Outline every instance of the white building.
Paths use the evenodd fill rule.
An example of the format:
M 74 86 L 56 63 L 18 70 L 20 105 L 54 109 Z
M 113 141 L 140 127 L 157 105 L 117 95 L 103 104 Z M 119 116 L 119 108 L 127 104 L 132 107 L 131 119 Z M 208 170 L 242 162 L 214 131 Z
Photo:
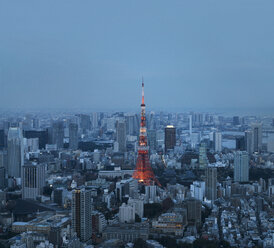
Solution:
M 213 136 L 214 148 L 215 152 L 221 152 L 222 150 L 222 133 L 220 132 L 214 132 Z
M 135 210 L 135 213 L 141 218 L 143 218 L 144 212 L 144 201 L 141 199 L 137 199 L 129 198 L 128 203 L 128 205 L 133 206 L 134 206 Z
M 134 223 L 135 221 L 135 204 L 129 205 L 127 205 L 124 203 L 120 206 L 119 211 L 119 221 L 122 223 Z

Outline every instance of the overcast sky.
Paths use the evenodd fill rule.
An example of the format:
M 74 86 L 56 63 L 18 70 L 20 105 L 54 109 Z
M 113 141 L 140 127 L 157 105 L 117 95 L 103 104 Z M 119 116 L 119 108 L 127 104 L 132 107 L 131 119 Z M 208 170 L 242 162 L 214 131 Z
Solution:
M 89 0 L 31 0 L 0 0 L 0 108 L 91 108 L 97 110 L 119 110 L 138 109 L 141 101 L 141 79 L 144 75 L 146 104 L 151 109 L 177 110 L 196 109 L 274 109 L 274 0 L 232 0 L 226 1 L 214 0 L 180 0 L 176 1 L 128 0 L 95 1 Z

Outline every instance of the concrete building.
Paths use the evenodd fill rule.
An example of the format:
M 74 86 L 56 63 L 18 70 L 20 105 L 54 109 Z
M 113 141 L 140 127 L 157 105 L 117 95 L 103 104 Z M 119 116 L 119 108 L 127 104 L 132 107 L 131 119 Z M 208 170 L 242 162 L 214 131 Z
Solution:
M 144 200 L 140 199 L 129 198 L 128 203 L 128 205 L 133 206 L 134 206 L 135 210 L 135 214 L 136 214 L 141 218 L 143 218 L 144 212 Z
M 77 189 L 73 190 L 72 195 L 72 209 L 71 207 L 72 215 L 72 227 L 78 238 L 83 242 L 85 242 L 91 239 L 92 235 L 92 191 L 84 188 L 80 188 L 82 189 Z
M 116 139 L 118 143 L 118 151 L 121 152 L 126 152 L 126 125 L 124 121 L 119 121 L 117 122 L 116 135 Z
M 45 186 L 45 184 L 46 164 L 40 164 L 32 163 L 34 164 L 26 165 L 22 166 L 22 198 L 25 199 L 32 199 L 36 200 L 37 196 L 42 195 L 43 191 L 43 187 Z
M 217 198 L 217 168 L 212 167 L 208 167 L 206 170 L 206 174 L 205 195 L 208 200 L 215 201 Z
M 214 148 L 215 152 L 221 152 L 222 150 L 222 133 L 220 132 L 214 132 L 213 136 Z
M 70 123 L 69 126 L 69 148 L 75 150 L 78 148 L 78 125 L 74 123 Z
M 251 126 L 253 134 L 253 148 L 254 152 L 258 152 L 261 151 L 262 147 L 262 123 L 253 123 Z
M 119 207 L 119 222 L 122 223 L 134 223 L 135 221 L 135 204 L 128 205 L 124 203 Z
M 249 157 L 247 152 L 243 151 L 239 151 L 235 153 L 234 160 L 234 181 L 237 182 L 248 182 L 249 180 Z
M 8 147 L 8 176 L 17 178 L 21 177 L 21 168 L 24 163 L 24 150 L 23 137 L 21 129 L 16 127 L 16 128 L 10 127 L 8 133 L 8 139 L 7 143 Z
M 174 127 L 175 126 L 169 125 L 165 128 L 165 152 L 166 152 L 171 149 L 175 149 L 174 148 L 176 144 L 176 128 Z

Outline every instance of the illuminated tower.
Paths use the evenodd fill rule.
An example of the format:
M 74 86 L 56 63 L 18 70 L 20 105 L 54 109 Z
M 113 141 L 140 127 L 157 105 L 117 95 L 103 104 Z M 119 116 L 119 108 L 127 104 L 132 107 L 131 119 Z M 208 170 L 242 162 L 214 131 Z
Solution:
M 144 84 L 142 81 L 142 97 L 141 112 L 141 116 L 140 131 L 139 138 L 138 155 L 137 162 L 135 170 L 133 174 L 133 178 L 137 179 L 140 183 L 142 183 L 146 185 L 154 185 L 154 183 L 158 184 L 160 187 L 160 182 L 156 179 L 152 169 L 150 165 L 149 156 L 149 148 L 147 144 L 147 139 L 146 118 L 145 113 L 144 92 Z

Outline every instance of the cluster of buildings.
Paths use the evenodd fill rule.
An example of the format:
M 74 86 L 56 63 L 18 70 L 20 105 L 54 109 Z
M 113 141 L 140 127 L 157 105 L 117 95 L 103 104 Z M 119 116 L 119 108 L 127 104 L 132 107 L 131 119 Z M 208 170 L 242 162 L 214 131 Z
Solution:
M 146 146 L 149 165 L 154 174 L 149 183 L 143 184 L 134 174 L 140 149 L 139 135 L 142 130 L 141 117 L 137 114 L 118 112 L 114 113 L 74 113 L 27 114 L 21 113 L 1 115 L 0 124 L 0 243 L 7 247 L 91 247 L 96 245 L 100 247 L 118 247 L 122 243 L 128 245 L 142 238 L 152 247 L 163 247 L 158 241 L 167 236 L 179 242 L 192 243 L 199 239 L 210 241 L 226 241 L 233 247 L 251 247 L 257 245 L 267 248 L 274 246 L 274 213 L 273 209 L 274 199 L 274 128 L 272 118 L 268 117 L 260 118 L 251 116 L 241 117 L 220 116 L 219 114 L 146 112 Z

